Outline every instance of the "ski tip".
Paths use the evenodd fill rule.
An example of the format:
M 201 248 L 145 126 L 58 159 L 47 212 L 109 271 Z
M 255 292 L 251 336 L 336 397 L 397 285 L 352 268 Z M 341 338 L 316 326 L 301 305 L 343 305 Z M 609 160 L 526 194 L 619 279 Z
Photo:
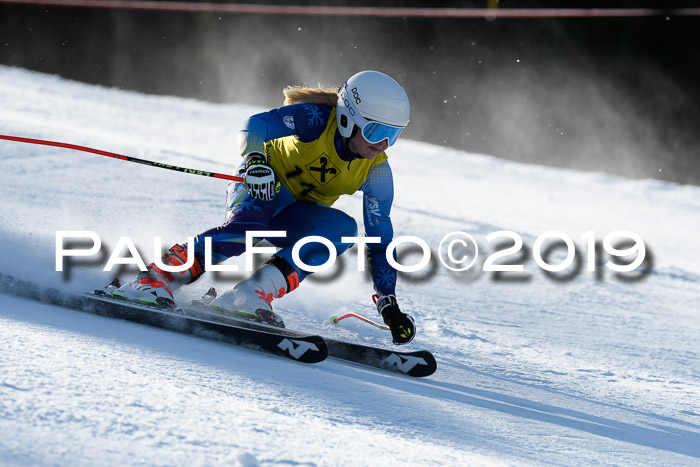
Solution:
M 330 318 L 330 322 L 333 324 L 338 324 L 338 316 L 331 316 Z

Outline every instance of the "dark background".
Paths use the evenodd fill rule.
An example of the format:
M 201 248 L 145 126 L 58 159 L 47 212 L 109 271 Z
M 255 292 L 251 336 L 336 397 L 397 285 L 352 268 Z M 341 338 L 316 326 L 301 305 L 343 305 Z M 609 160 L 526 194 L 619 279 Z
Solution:
M 655 178 L 700 185 L 700 53 L 700 17 L 670 16 L 626 18 L 529 19 L 440 19 L 242 15 L 160 12 L 8 5 L 0 5 L 0 63 L 55 74 L 85 82 L 157 94 L 185 96 L 216 102 L 233 102 L 275 107 L 282 103 L 281 89 L 287 84 L 336 85 L 362 68 L 386 71 L 404 85 L 412 101 L 412 120 L 405 137 L 520 161 L 607 172 L 633 178 Z M 531 1 L 511 2 L 502 0 L 499 8 L 559 8 L 694 7 L 693 2 L 565 1 Z M 425 6 L 424 1 L 320 2 L 277 0 L 257 3 L 389 6 Z M 434 1 L 430 7 L 487 7 L 487 1 Z

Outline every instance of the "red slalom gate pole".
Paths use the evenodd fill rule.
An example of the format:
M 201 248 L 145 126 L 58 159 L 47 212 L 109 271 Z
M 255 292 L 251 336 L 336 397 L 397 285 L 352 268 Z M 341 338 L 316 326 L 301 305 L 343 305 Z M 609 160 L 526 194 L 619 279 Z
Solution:
M 241 182 L 245 181 L 242 177 L 182 167 L 123 155 L 101 150 L 77 145 L 66 143 L 4 135 L 0 135 L 0 139 L 24 143 L 43 145 L 64 148 L 86 152 L 122 160 L 146 165 L 158 168 L 166 169 L 185 173 L 215 178 Z

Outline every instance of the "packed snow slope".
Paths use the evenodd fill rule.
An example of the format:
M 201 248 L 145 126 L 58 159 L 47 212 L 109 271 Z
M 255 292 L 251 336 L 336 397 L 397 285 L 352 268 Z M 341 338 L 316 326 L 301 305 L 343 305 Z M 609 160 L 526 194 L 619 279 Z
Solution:
M 418 236 L 432 248 L 432 261 L 422 270 L 401 275 L 397 295 L 403 309 L 416 317 L 419 333 L 408 349 L 426 348 L 438 356 L 437 374 L 421 381 L 336 361 L 305 365 L 194 337 L 0 294 L 0 464 L 5 465 L 497 465 L 700 465 L 700 249 L 700 188 L 650 180 L 634 181 L 605 175 L 510 163 L 494 158 L 402 139 L 388 151 L 397 189 L 392 217 L 396 236 Z M 132 238 L 147 263 L 154 259 L 154 237 L 161 236 L 166 247 L 223 222 L 226 182 L 149 167 L 67 149 L 0 141 L 0 272 L 78 293 L 102 286 L 115 274 L 134 275 L 133 265 L 110 272 L 101 271 L 121 236 Z M 192 168 L 230 173 L 238 163 L 235 132 L 247 116 L 262 109 L 140 94 L 96 87 L 17 69 L 0 67 L 0 134 L 61 141 Z M 274 303 L 289 327 L 376 345 L 390 346 L 388 333 L 357 322 L 330 325 L 328 316 L 349 310 L 376 316 L 371 304 L 371 284 L 366 274 L 357 272 L 357 250 L 353 249 L 331 270 L 306 281 L 299 290 Z M 611 257 L 600 252 L 590 272 L 583 234 L 592 230 L 599 241 L 614 230 L 630 230 L 644 239 L 649 259 L 640 270 L 617 276 L 604 265 Z M 582 267 L 548 275 L 533 261 L 535 239 L 554 229 L 573 238 Z M 102 239 L 101 255 L 75 259 L 65 273 L 55 272 L 55 236 L 60 231 L 95 231 Z M 481 247 L 477 263 L 467 272 L 451 272 L 436 258 L 440 240 L 455 230 L 471 234 Z M 504 260 L 525 265 L 523 272 L 498 274 L 483 271 L 486 257 L 503 248 L 485 237 L 500 230 L 514 231 L 524 240 L 524 249 Z M 209 274 L 180 292 L 181 302 L 200 296 L 211 284 L 222 290 L 245 276 L 241 273 Z M 336 205 L 361 221 L 361 196 L 345 196 Z M 417 264 L 421 254 L 400 249 L 403 264 Z M 558 247 L 547 259 L 552 265 L 563 261 L 566 250 Z

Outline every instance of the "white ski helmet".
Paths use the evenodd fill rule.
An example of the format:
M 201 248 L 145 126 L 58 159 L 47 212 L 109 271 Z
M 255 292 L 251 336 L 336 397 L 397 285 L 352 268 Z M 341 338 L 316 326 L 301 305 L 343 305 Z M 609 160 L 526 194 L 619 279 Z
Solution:
M 350 77 L 338 90 L 337 117 L 338 128 L 341 136 L 348 138 L 352 136 L 355 124 L 361 130 L 365 140 L 371 143 L 378 143 L 387 138 L 389 145 L 393 145 L 399 135 L 409 122 L 410 118 L 410 103 L 406 92 L 394 79 L 383 73 L 375 71 L 362 71 Z

